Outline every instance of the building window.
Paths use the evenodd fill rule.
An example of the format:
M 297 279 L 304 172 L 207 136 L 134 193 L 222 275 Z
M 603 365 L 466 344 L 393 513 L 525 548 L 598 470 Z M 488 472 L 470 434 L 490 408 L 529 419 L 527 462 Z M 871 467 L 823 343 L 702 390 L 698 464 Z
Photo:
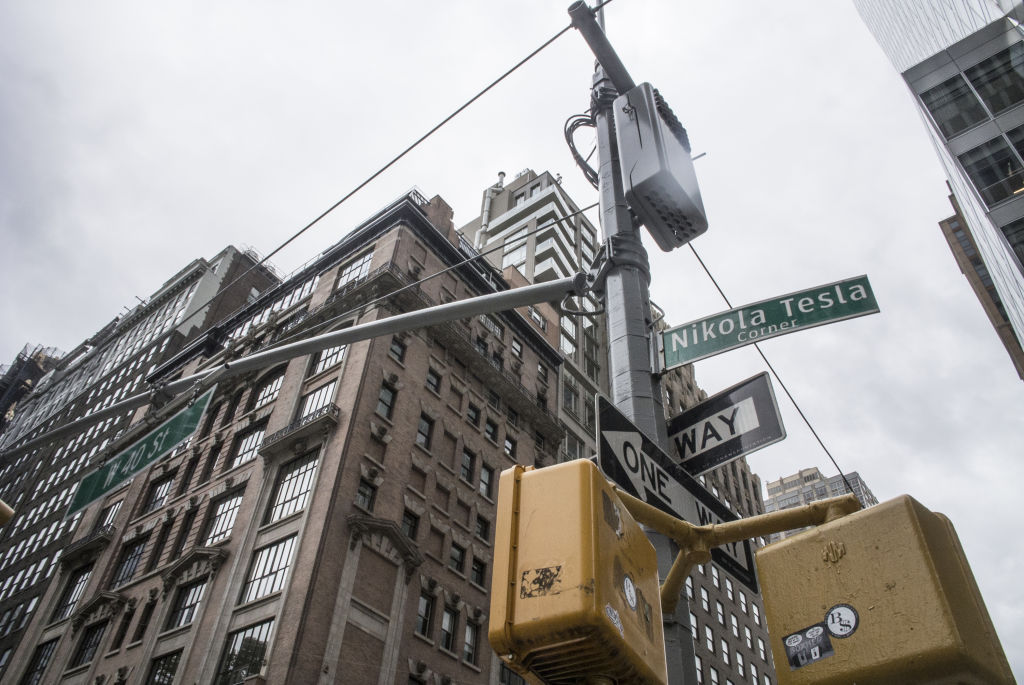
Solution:
M 688 576 L 685 581 L 685 585 L 686 595 L 688 599 L 692 601 L 695 598 L 692 578 Z
M 690 630 L 692 638 L 695 643 L 698 638 L 698 621 L 696 616 L 693 612 L 689 612 Z
M 966 70 L 965 74 L 993 114 L 998 114 L 1024 100 L 1024 76 L 1021 65 L 1024 61 L 1024 43 L 1018 42 L 997 54 Z
M 418 515 L 408 509 L 404 509 L 401 524 L 402 533 L 411 540 L 415 540 L 417 535 L 420 518 Z
M 388 385 L 383 383 L 380 390 L 377 406 L 375 411 L 380 416 L 390 420 L 393 414 L 397 391 Z
M 265 430 L 265 426 L 259 426 L 244 433 L 237 439 L 233 457 L 228 468 L 229 470 L 248 462 L 254 459 L 263 440 Z
M 733 612 L 730 615 L 731 626 L 731 630 L 734 637 L 739 637 L 739 629 L 737 617 Z
M 705 646 L 708 652 L 714 654 L 714 642 L 713 631 L 709 626 L 705 625 Z
M 478 538 L 485 541 L 489 541 L 490 529 L 490 521 L 483 517 L 478 515 L 476 519 L 475 533 Z
M 440 394 L 441 390 L 441 375 L 432 368 L 429 367 L 426 378 L 426 384 L 427 388 L 436 394 Z
M 957 74 L 941 84 L 921 94 L 922 102 L 931 114 L 934 121 L 945 138 L 949 139 L 977 124 L 987 120 L 989 116 L 961 75 Z
M 97 527 L 101 528 L 112 525 L 123 503 L 123 500 L 119 500 L 104 508 L 99 518 Z
M 270 379 L 263 382 L 255 394 L 255 400 L 253 405 L 253 409 L 261 407 L 275 400 L 279 393 L 284 377 L 284 372 L 283 370 L 278 373 L 274 374 Z
M 760 611 L 756 603 L 752 602 L 751 603 L 752 617 L 755 624 L 756 625 L 760 626 Z
M 503 447 L 505 455 L 513 459 L 517 458 L 516 457 L 516 449 L 517 445 L 516 440 L 506 436 L 504 440 L 504 445 Z
M 122 551 L 120 560 L 114 572 L 111 583 L 111 588 L 116 588 L 123 585 L 131 580 L 138 566 L 146 545 L 147 540 L 144 538 L 134 542 L 128 543 Z
M 720 574 L 718 568 L 712 564 L 711 569 L 713 586 L 720 589 L 721 585 L 720 584 Z
M 452 542 L 450 548 L 448 567 L 461 574 L 464 569 L 466 557 L 466 549 L 457 543 Z
M 283 465 L 278 477 L 267 518 L 266 523 L 270 523 L 284 518 L 305 508 L 311 491 L 318 463 L 317 451 L 313 451 Z
M 254 554 L 254 558 L 241 593 L 241 603 L 246 603 L 270 595 L 282 589 L 291 562 L 295 539 L 294 535 L 257 550 Z
M 366 253 L 356 258 L 341 268 L 335 288 L 339 289 L 348 283 L 356 281 L 364 277 L 369 273 L 369 269 L 373 254 L 372 249 Z
M 740 600 L 740 606 L 741 610 L 744 614 L 748 614 L 747 601 L 747 597 L 744 591 L 740 590 L 739 594 Z
M 179 651 L 158 657 L 153 660 L 146 680 L 144 685 L 172 685 L 183 651 Z
M 336 381 L 332 381 L 303 396 L 300 404 L 299 419 L 311 416 L 315 414 L 320 410 L 330 405 L 334 396 L 336 385 Z
M 398 338 L 393 337 L 389 347 L 388 354 L 396 361 L 403 362 L 407 348 L 406 344 Z
M 742 654 L 737 650 L 734 655 L 737 672 L 742 676 L 746 674 L 745 673 L 744 660 Z
M 109 621 L 103 621 L 89 626 L 85 628 L 78 646 L 69 664 L 69 668 L 75 668 L 90 663 L 96 654 L 102 641 L 106 629 Z
M 30 661 L 27 669 L 21 681 L 21 685 L 37 685 L 42 682 L 42 677 L 52 658 L 58 642 L 60 638 L 58 637 L 39 645 L 35 650 Z
M 957 158 L 987 204 L 991 206 L 1011 196 L 1024 185 L 1021 178 L 1021 165 L 1003 137 L 999 136 L 962 154 Z
M 762 661 L 767 662 L 767 653 L 765 644 L 763 639 L 759 637 L 757 638 L 758 650 L 758 654 Z
M 421 592 L 419 599 L 415 632 L 423 636 L 429 638 L 433 616 L 435 600 L 433 596 L 425 592 Z
M 211 507 L 213 512 L 208 526 L 208 530 L 204 545 L 209 546 L 227 538 L 231 531 L 243 498 L 243 493 L 239 492 L 227 496 L 215 502 Z
M 727 597 L 731 601 L 735 601 L 734 592 L 734 587 L 733 583 L 731 579 L 727 577 L 725 580 Z
M 176 601 L 167 623 L 167 629 L 175 628 L 189 624 L 193 621 L 197 609 L 203 597 L 207 583 L 207 578 L 190 583 L 179 588 Z
M 723 637 L 721 640 L 720 638 L 721 657 L 723 661 L 726 665 L 730 665 L 730 659 L 729 646 L 726 640 Z
M 480 494 L 489 499 L 493 499 L 493 488 L 494 470 L 489 466 L 481 463 L 480 476 L 478 487 Z
M 224 651 L 220 661 L 215 681 L 216 685 L 233 685 L 243 682 L 248 675 L 256 675 L 261 672 L 266 650 L 274 623 L 273 618 L 261 623 L 233 632 L 228 635 Z
M 481 415 L 481 409 L 472 403 L 469 403 L 467 409 L 467 413 L 466 417 L 468 422 L 475 426 L 479 426 Z
M 93 568 L 93 563 L 76 569 L 70 577 L 54 611 L 51 621 L 63 620 L 71 615 L 77 602 L 83 594 Z
M 719 673 L 713 666 L 709 666 L 709 670 L 710 680 L 711 685 L 720 685 Z
M 702 587 L 700 588 L 701 604 L 704 611 L 710 613 L 710 605 L 709 594 L 706 588 Z
M 520 676 L 511 670 L 503 663 L 501 663 L 499 669 L 499 685 L 526 685 L 526 681 Z
M 470 580 L 478 586 L 485 587 L 486 573 L 486 562 L 481 559 L 474 557 L 471 565 Z
M 319 351 L 315 354 L 310 375 L 314 376 L 323 372 L 341 362 L 347 345 L 340 345 Z
M 498 435 L 498 428 L 496 423 L 492 420 L 488 419 L 485 423 L 484 433 L 486 438 L 491 441 L 496 443 Z
M 355 501 L 356 505 L 369 512 L 373 511 L 377 489 L 376 485 L 362 477 L 358 484 Z
M 500 395 L 496 391 L 492 389 L 487 389 L 487 401 L 489 406 L 496 411 L 500 411 L 501 402 Z
M 695 656 L 696 676 L 696 681 L 698 685 L 703 685 L 704 681 L 703 668 L 702 660 L 699 656 Z
M 716 616 L 718 621 L 720 625 L 725 625 L 724 606 L 720 601 L 716 600 Z
M 415 442 L 425 449 L 429 450 L 431 445 L 432 437 L 434 426 L 434 420 L 425 414 L 420 414 Z
M 479 629 L 479 625 L 475 623 L 467 621 L 465 629 L 465 634 L 463 656 L 464 661 L 475 665 L 477 663 L 478 655 Z
M 168 476 L 151 483 L 146 498 L 142 513 L 147 513 L 155 510 L 163 506 L 167 499 L 173 483 L 173 476 Z
M 460 469 L 460 478 L 468 483 L 472 483 L 474 474 L 476 457 L 472 452 L 464 448 L 462 453 L 462 457 Z M 483 477 L 483 473 L 481 473 L 481 478 Z
M 517 411 L 511 407 L 507 407 L 506 412 L 507 422 L 509 426 L 515 427 L 519 427 L 519 415 Z
M 455 637 L 458 621 L 458 615 L 456 609 L 447 606 L 443 611 L 441 629 L 440 644 L 441 648 L 450 652 L 454 651 Z

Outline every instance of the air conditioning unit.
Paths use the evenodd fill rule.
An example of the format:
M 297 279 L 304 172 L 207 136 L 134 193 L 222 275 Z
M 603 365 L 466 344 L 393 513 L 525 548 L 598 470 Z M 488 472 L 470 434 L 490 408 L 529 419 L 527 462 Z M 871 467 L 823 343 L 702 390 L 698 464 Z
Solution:
M 686 131 L 658 92 L 648 83 L 643 83 L 615 99 L 613 109 L 619 152 L 619 161 L 627 204 L 645 226 L 660 248 L 667 252 L 685 244 L 706 231 L 708 225 L 697 181 Z

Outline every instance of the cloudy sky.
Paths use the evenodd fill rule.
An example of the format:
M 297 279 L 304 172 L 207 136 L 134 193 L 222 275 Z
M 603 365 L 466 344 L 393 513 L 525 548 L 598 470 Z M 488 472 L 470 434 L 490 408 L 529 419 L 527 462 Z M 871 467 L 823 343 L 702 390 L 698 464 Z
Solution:
M 158 10 L 144 3 L 1 3 L 0 18 L 0 362 L 9 362 L 26 342 L 71 349 L 196 256 L 211 256 L 228 243 L 270 251 L 494 78 L 567 24 L 566 1 L 493 4 L 473 1 L 343 3 L 306 0 L 286 5 L 269 2 L 176 3 Z M 649 81 L 660 89 L 690 132 L 711 227 L 695 245 L 735 305 L 867 273 L 882 313 L 763 342 L 765 351 L 845 471 L 858 471 L 881 500 L 906 492 L 951 518 L 957 528 L 1015 671 L 1024 674 L 1024 592 L 1019 581 L 1024 558 L 1017 536 L 1024 388 L 940 235 L 936 222 L 951 213 L 940 167 L 904 86 L 846 0 L 699 2 L 614 0 L 607 11 L 609 35 L 636 81 Z M 597 197 L 573 166 L 561 136 L 564 119 L 587 108 L 592 59 L 581 37 L 571 31 L 272 261 L 286 273 L 335 241 L 368 215 L 414 186 L 447 199 L 460 226 L 479 214 L 481 192 L 503 170 L 511 176 L 527 167 L 559 173 L 581 207 Z M 652 254 L 653 296 L 676 324 L 726 309 L 688 250 Z M 751 467 L 767 481 L 809 465 L 836 471 L 779 391 L 789 438 L 750 457 Z M 697 364 L 698 381 L 710 394 L 764 370 L 754 350 L 745 348 Z

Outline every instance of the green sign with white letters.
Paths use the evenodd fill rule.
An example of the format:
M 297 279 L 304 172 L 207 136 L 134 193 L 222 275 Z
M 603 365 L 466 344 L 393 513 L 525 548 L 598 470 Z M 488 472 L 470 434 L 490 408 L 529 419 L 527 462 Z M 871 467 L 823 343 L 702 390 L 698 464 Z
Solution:
M 878 306 L 866 276 L 861 276 L 737 308 L 661 332 L 662 361 L 666 370 L 766 339 L 803 329 L 879 312 Z
M 214 393 L 215 386 L 181 410 L 100 467 L 83 478 L 73 498 L 67 514 L 70 515 L 99 498 L 163 456 L 195 431 Z

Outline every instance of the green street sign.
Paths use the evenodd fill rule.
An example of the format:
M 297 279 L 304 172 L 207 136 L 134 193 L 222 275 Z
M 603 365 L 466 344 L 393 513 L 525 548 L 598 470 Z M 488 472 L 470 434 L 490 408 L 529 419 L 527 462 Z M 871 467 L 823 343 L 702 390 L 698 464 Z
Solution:
M 214 393 L 215 386 L 203 395 L 171 417 L 100 467 L 83 478 L 66 515 L 70 515 L 99 498 L 163 456 L 195 431 Z
M 666 370 L 769 338 L 816 326 L 880 312 L 866 275 L 747 305 L 684 324 L 661 333 L 662 361 Z

